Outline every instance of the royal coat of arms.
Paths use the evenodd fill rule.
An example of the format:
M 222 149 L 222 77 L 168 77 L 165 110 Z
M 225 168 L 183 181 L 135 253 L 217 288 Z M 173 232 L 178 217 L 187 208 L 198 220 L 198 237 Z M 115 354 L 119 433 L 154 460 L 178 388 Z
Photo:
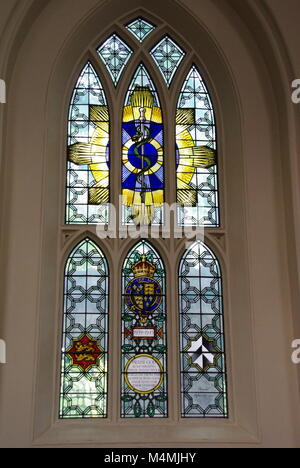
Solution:
M 134 265 L 132 269 L 134 277 L 128 284 L 125 291 L 126 303 L 130 310 L 139 316 L 141 323 L 146 323 L 149 317 L 160 305 L 162 301 L 162 290 L 160 284 L 153 278 L 156 270 L 155 266 L 148 260 L 146 255 L 142 255 L 140 260 Z

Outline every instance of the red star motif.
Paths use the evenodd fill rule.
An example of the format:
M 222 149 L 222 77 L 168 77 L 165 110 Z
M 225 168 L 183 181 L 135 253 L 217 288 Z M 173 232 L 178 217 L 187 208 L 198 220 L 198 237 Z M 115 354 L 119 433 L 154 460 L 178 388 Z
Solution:
M 89 335 L 85 335 L 78 339 L 74 339 L 72 347 L 67 350 L 67 354 L 68 354 L 72 361 L 72 365 L 81 367 L 84 371 L 88 370 L 92 366 L 96 366 L 99 358 L 103 353 L 102 349 L 98 345 L 96 340 L 92 339 Z

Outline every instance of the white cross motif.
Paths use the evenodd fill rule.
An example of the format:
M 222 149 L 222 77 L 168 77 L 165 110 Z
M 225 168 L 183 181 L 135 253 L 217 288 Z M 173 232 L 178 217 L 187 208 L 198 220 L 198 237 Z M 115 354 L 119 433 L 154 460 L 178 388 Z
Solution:
M 191 357 L 192 364 L 197 366 L 201 368 L 201 371 L 205 369 L 209 366 L 214 364 L 215 357 L 216 355 L 216 351 L 213 346 L 211 341 L 207 339 L 203 336 L 200 336 L 197 340 L 191 341 L 191 347 L 186 350 L 187 354 Z

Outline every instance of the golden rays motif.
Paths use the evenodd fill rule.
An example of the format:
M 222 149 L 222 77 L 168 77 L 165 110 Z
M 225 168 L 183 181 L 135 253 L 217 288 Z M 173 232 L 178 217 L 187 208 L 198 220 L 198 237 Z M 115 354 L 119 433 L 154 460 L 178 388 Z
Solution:
M 89 143 L 77 143 L 69 146 L 68 151 L 68 160 L 77 165 L 88 165 L 95 180 L 95 184 L 88 189 L 88 203 L 92 205 L 97 205 L 104 204 L 109 202 L 109 170 L 107 162 L 108 158 L 109 130 L 109 114 L 107 106 L 102 106 L 90 105 L 90 112 L 89 119 L 95 126 L 95 130 L 91 138 Z
M 122 202 L 124 206 L 131 207 L 131 216 L 136 225 L 150 225 L 153 219 L 155 207 L 160 207 L 164 202 L 164 190 L 147 190 L 144 195 L 144 200 L 142 200 L 142 196 L 140 191 L 124 188 L 122 191 Z M 132 122 L 137 122 L 141 120 L 141 109 L 143 112 L 143 117 L 145 121 L 160 124 L 163 122 L 161 109 L 154 105 L 154 97 L 149 88 L 145 87 L 136 86 L 130 98 L 130 105 L 124 107 L 123 116 L 123 123 Z M 144 173 L 144 177 L 155 173 L 163 166 L 163 147 L 155 138 L 151 138 L 147 141 L 157 150 L 157 162 L 146 171 Z M 122 153 L 122 158 L 124 166 L 133 174 L 139 174 L 141 170 L 131 165 L 128 155 L 129 149 L 137 142 L 130 138 L 123 144 Z
M 177 202 L 184 206 L 197 206 L 197 191 L 190 186 L 191 182 L 198 167 L 199 168 L 208 169 L 216 164 L 216 151 L 208 146 L 197 146 L 190 132 L 190 128 L 196 125 L 195 113 L 195 109 L 177 109 L 176 120 L 176 142 L 179 154 L 179 160 L 177 168 Z
M 68 147 L 68 160 L 77 165 L 88 165 L 93 176 L 95 182 L 88 190 L 88 203 L 92 205 L 101 205 L 109 202 L 109 170 L 108 163 L 109 141 L 109 114 L 107 106 L 91 105 L 89 109 L 89 120 L 96 127 L 89 143 L 76 143 Z M 194 109 L 178 109 L 176 116 L 176 140 L 179 156 L 177 170 L 177 202 L 184 206 L 197 206 L 197 190 L 192 187 L 191 183 L 197 168 L 208 169 L 216 164 L 216 151 L 208 146 L 196 146 L 190 128 L 196 125 Z M 153 219 L 155 208 L 164 205 L 164 189 L 147 189 L 143 194 L 137 190 L 125 188 L 122 191 L 122 201 L 124 206 L 131 207 L 131 219 L 138 225 L 150 225 Z M 142 114 L 145 122 L 163 123 L 161 108 L 154 105 L 154 96 L 149 88 L 137 86 L 130 97 L 130 104 L 124 107 L 123 116 L 123 123 L 140 122 Z M 144 171 L 143 176 L 148 176 L 156 173 L 163 166 L 163 147 L 151 134 L 147 142 L 155 148 L 157 153 L 157 160 L 155 164 Z M 138 142 L 131 137 L 123 143 L 122 154 L 123 163 L 130 173 L 139 175 L 141 170 L 133 165 L 129 159 L 129 149 Z

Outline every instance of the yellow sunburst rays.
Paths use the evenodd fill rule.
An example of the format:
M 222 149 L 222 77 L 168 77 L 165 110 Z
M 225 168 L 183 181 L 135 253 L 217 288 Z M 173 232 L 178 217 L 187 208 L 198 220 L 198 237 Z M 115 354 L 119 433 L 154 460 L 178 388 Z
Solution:
M 177 109 L 176 120 L 176 141 L 179 153 L 179 163 L 177 169 L 177 202 L 184 206 L 197 206 L 197 190 L 193 189 L 190 184 L 193 178 L 197 168 L 203 168 L 208 169 L 216 164 L 216 151 L 208 146 L 197 146 L 189 130 L 191 126 L 196 125 L 195 116 L 195 109 Z
M 89 165 L 89 167 L 95 180 L 95 184 L 88 189 L 88 203 L 94 205 L 104 204 L 109 202 L 109 169 L 107 163 L 107 148 L 109 141 L 109 114 L 107 106 L 101 106 L 91 105 L 89 113 L 90 111 L 89 119 L 95 126 L 95 130 L 91 138 L 89 143 L 77 143 L 69 146 L 68 155 L 68 159 L 76 165 Z
M 155 207 L 163 206 L 164 198 L 163 190 L 155 190 L 147 191 L 145 195 L 145 202 L 143 203 L 141 199 L 141 193 L 137 191 L 129 189 L 123 189 L 122 194 L 122 201 L 124 206 L 131 207 L 132 218 L 137 225 L 150 225 L 153 219 Z M 158 107 L 154 106 L 154 98 L 149 88 L 137 86 L 130 97 L 130 105 L 124 107 L 123 118 L 124 123 L 139 120 L 141 114 L 140 109 L 145 109 L 145 120 L 161 124 L 162 122 L 162 110 Z M 144 177 L 155 173 L 160 169 L 163 164 L 163 147 L 154 138 L 148 141 L 157 151 L 158 156 L 156 164 L 144 173 Z M 129 160 L 128 155 L 129 150 L 135 142 L 131 138 L 123 145 L 122 154 L 123 164 L 131 173 L 138 174 L 140 170 L 132 165 Z

